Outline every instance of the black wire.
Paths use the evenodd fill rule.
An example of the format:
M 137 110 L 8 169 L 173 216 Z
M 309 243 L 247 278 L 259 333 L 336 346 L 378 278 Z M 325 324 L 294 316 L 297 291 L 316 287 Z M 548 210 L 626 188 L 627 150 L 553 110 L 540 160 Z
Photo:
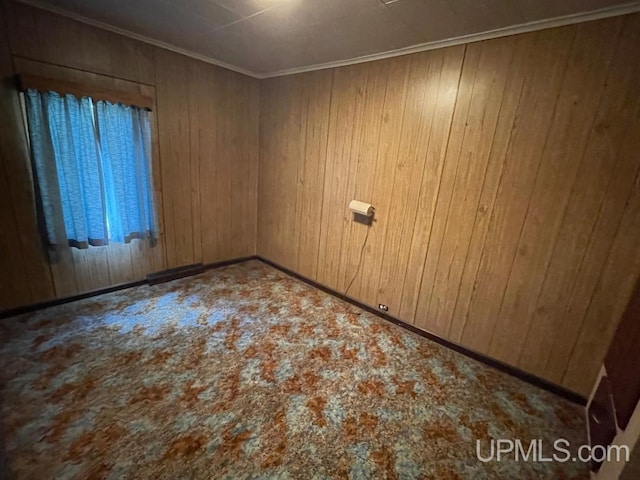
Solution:
M 362 263 L 364 250 L 367 242 L 372 225 L 368 225 L 366 234 L 361 248 L 360 253 L 359 259 L 356 271 L 354 275 L 344 293 L 344 296 L 347 296 L 349 290 L 353 284 L 355 280 L 358 275 Z

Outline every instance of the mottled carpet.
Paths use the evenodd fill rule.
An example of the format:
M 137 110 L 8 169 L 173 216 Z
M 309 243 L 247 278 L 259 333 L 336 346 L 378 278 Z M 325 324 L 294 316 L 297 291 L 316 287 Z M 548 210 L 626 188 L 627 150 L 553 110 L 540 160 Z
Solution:
M 576 444 L 585 442 L 582 408 L 485 366 L 362 311 L 254 260 L 165 284 L 134 288 L 3 320 L 0 341 L 4 450 L 12 479 L 77 478 L 150 479 L 271 478 L 327 479 L 331 478 L 474 479 L 587 478 L 585 466 L 579 463 L 481 462 L 476 459 L 476 439 L 509 438 L 553 440 L 561 436 Z

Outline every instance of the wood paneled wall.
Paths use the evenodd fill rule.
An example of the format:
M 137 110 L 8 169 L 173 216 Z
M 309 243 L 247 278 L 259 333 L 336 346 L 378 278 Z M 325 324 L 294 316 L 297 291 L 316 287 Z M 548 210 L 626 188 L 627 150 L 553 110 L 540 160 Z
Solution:
M 589 392 L 640 269 L 640 94 L 640 15 L 636 14 L 442 49 L 385 60 L 262 81 L 261 96 L 258 254 L 372 306 L 387 304 L 391 315 L 584 394 Z M 371 227 L 353 221 L 347 206 L 352 198 L 372 203 L 377 211 Z
M 589 391 L 640 269 L 640 154 L 640 64 L 640 15 L 632 15 L 448 48 L 381 61 L 262 81 L 250 78 L 11 1 L 4 1 L 0 26 L 0 114 L 3 126 L 0 136 L 0 310 L 143 278 L 147 273 L 202 261 L 206 263 L 255 253 L 257 223 L 258 254 L 373 306 L 384 303 L 401 319 L 585 394 Z M 21 109 L 12 76 L 21 72 L 41 73 L 123 89 L 136 89 L 154 97 L 154 179 L 161 229 L 160 244 L 153 248 L 142 242 L 84 250 L 70 249 L 49 261 L 37 234 L 32 181 Z M 371 227 L 353 221 L 346 205 L 353 198 L 371 202 L 376 208 L 376 220 Z
M 257 80 L 11 1 L 3 1 L 0 13 L 0 74 L 3 81 L 0 96 L 0 154 L 2 161 L 0 178 L 0 310 L 30 304 L 144 278 L 148 273 L 198 262 L 208 263 L 254 254 L 256 233 L 258 117 L 259 93 Z M 154 138 L 154 182 L 161 230 L 159 244 L 152 249 L 147 243 L 135 240 L 128 245 L 116 244 L 84 250 L 69 249 L 49 261 L 37 234 L 34 196 L 27 141 L 13 75 L 21 72 L 45 74 L 52 77 L 93 83 L 111 88 L 138 90 L 155 98 L 156 106 L 152 115 Z

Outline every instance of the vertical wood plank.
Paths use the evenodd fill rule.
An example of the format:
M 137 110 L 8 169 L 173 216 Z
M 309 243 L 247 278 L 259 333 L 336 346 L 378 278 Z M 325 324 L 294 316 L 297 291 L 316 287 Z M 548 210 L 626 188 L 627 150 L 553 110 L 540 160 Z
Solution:
M 578 334 L 584 310 L 568 312 L 567 306 L 574 287 L 580 278 L 592 277 L 599 274 L 599 267 L 590 275 L 585 271 L 579 274 L 591 244 L 591 238 L 602 238 L 604 231 L 595 229 L 601 207 L 607 196 L 611 197 L 614 191 L 622 190 L 621 203 L 626 199 L 634 174 L 634 162 L 621 164 L 618 154 L 626 133 L 633 121 L 633 116 L 639 102 L 631 86 L 640 83 L 640 68 L 629 68 L 628 59 L 634 55 L 634 50 L 640 39 L 640 28 L 630 28 L 628 24 L 624 29 L 601 96 L 599 109 L 595 118 L 571 195 L 541 292 L 519 360 L 519 366 L 538 375 L 546 374 L 560 382 L 569 354 L 556 356 L 559 349 L 567 351 Z M 602 265 L 603 259 L 599 261 L 590 256 L 589 265 Z M 551 351 L 554 356 L 553 368 L 546 367 Z M 609 209 L 608 214 L 619 218 L 623 205 L 617 215 Z M 602 251 L 610 249 L 610 242 L 605 242 Z M 611 230 L 611 240 L 615 230 Z
M 387 91 L 386 86 L 389 74 L 389 67 L 383 62 L 375 62 L 367 65 L 366 79 L 358 96 L 353 122 L 354 126 L 350 166 L 350 182 L 347 188 L 347 195 L 344 201 L 346 222 L 338 276 L 338 288 L 354 298 L 363 299 L 364 258 L 370 250 L 370 245 L 364 243 L 368 235 L 372 235 L 372 229 L 378 227 L 374 214 L 374 224 L 370 226 L 356 222 L 351 212 L 345 208 L 352 199 L 374 203 L 374 208 L 378 208 L 373 199 L 375 175 L 378 156 L 379 140 L 383 122 L 382 108 Z
M 576 27 L 570 26 L 536 33 L 536 46 L 528 61 L 531 69 L 524 84 L 517 115 L 521 120 L 511 137 L 505 169 L 503 173 L 484 246 L 482 257 L 476 277 L 476 287 L 472 296 L 462 340 L 468 347 L 487 353 L 498 313 L 522 228 L 524 219 L 537 174 L 542 153 L 560 86 L 565 72 L 567 59 Z
M 640 249 L 638 249 L 638 232 L 640 228 L 640 173 L 636 178 L 608 258 L 590 302 L 580 333 L 574 345 L 569 363 L 563 377 L 563 384 L 576 391 L 585 392 L 591 387 L 601 366 L 608 347 L 620 318 L 628 302 L 638 276 L 638 269 L 640 269 Z M 640 129 L 634 129 L 622 149 L 621 156 L 636 155 L 640 146 Z M 640 118 L 640 112 L 636 115 L 637 125 Z
M 344 203 L 347 196 L 347 175 L 352 147 L 353 125 L 358 87 L 366 77 L 366 67 L 357 65 L 336 69 L 334 73 L 329 128 L 329 139 L 327 149 L 324 185 L 324 201 L 322 207 L 318 261 L 318 281 L 329 286 L 336 286 L 338 281 L 342 239 L 345 225 L 349 219 L 348 206 Z
M 438 90 L 434 116 L 431 124 L 429 140 L 421 182 L 415 222 L 412 232 L 407 265 L 403 281 L 402 298 L 400 306 L 400 318 L 410 322 L 414 322 L 416 306 L 420 290 L 420 282 L 424 268 L 424 261 L 428 246 L 430 228 L 433 220 L 439 189 L 447 143 L 459 88 L 463 62 L 466 46 L 460 46 L 446 49 Z
M 542 284 L 545 277 L 553 248 L 595 116 L 604 84 L 620 31 L 621 19 L 612 19 L 598 24 L 587 23 L 578 26 L 573 48 L 571 52 L 543 153 L 536 180 L 518 243 L 517 252 L 512 265 L 489 351 L 490 355 L 512 364 L 517 363 Z
M 428 309 L 423 314 L 427 320 L 427 328 L 442 336 L 449 336 L 459 289 L 473 231 L 480 205 L 480 199 L 489 166 L 491 149 L 496 136 L 496 128 L 502 105 L 511 62 L 517 43 L 506 39 L 498 39 L 483 44 L 480 60 L 481 68 L 476 73 L 474 88 L 459 155 L 458 167 L 446 221 L 442 246 L 439 253 L 431 293 L 421 295 L 428 303 Z M 428 285 L 423 285 L 423 289 L 428 289 Z
M 326 159 L 327 136 L 333 72 L 328 70 L 305 75 L 303 80 L 305 91 L 304 99 L 306 128 L 305 135 L 305 147 L 299 181 L 298 217 L 296 221 L 298 226 L 297 260 L 298 270 L 301 274 L 312 278 L 316 277 L 317 267 L 320 223 L 323 197 L 324 175 L 324 166 Z
M 189 121 L 188 100 L 183 86 L 188 84 L 187 71 L 187 61 L 184 57 L 156 48 L 155 56 L 159 141 L 161 164 L 161 173 L 163 180 L 163 202 L 167 267 L 171 268 L 194 263 L 194 255 L 192 226 L 193 220 L 191 186 L 191 158 L 189 138 Z M 172 181 L 168 179 L 179 179 L 182 181 Z
M 507 156 L 512 135 L 515 130 L 518 107 L 529 66 L 529 56 L 535 45 L 535 34 L 520 35 L 515 39 L 513 57 L 509 70 L 494 136 L 491 144 L 486 172 L 484 177 L 476 215 L 473 221 L 473 227 L 456 296 L 453 316 L 450 322 L 448 338 L 460 343 L 468 318 L 468 311 L 472 296 L 476 286 L 476 276 L 480 263 L 500 182 L 507 162 Z
M 433 219 L 429 231 L 429 235 L 420 282 L 420 291 L 414 316 L 416 325 L 431 330 L 436 327 L 436 323 L 430 321 L 428 314 L 430 300 L 435 278 L 439 255 L 444 239 L 444 235 L 458 171 L 461 150 L 466 128 L 469 122 L 469 118 L 473 96 L 484 44 L 475 43 L 467 46 L 459 84 L 452 124 L 449 133 L 444 162 L 439 184 Z
M 405 59 L 397 59 L 389 63 L 389 72 L 382 111 L 382 124 L 380 133 L 373 185 L 372 202 L 376 207 L 378 214 L 369 234 L 367 249 L 362 259 L 362 286 L 361 297 L 367 304 L 388 303 L 388 299 L 381 297 L 379 286 L 383 256 L 389 230 L 393 228 L 394 220 L 391 214 L 391 205 L 392 191 L 397 172 L 401 161 L 398 157 L 400 141 L 400 133 L 403 126 L 405 101 L 408 89 L 409 70 L 410 62 Z

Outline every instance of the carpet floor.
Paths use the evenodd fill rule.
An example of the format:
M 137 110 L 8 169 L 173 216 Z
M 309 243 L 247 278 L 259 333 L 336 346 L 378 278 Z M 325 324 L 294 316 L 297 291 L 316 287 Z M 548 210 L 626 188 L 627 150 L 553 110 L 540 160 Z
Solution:
M 164 284 L 133 288 L 8 319 L 0 324 L 0 371 L 5 457 L 11 479 L 131 479 L 331 479 L 335 478 L 462 479 L 589 479 L 586 466 L 579 462 L 478 461 L 475 441 L 481 439 L 483 455 L 489 454 L 489 439 L 541 439 L 547 447 L 558 437 L 578 445 L 586 442 L 582 408 L 447 349 L 326 294 L 255 260 Z

